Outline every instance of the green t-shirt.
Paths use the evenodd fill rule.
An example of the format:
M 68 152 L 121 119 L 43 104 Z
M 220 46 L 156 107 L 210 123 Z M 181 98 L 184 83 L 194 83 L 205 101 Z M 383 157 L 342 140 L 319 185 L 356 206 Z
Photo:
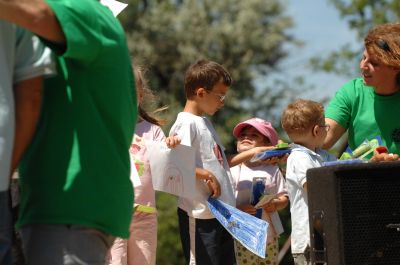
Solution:
M 113 17 L 111 11 L 95 0 L 47 0 L 55 13 L 65 34 L 67 42 L 66 50 L 61 55 L 55 45 L 48 44 L 56 53 L 58 75 L 45 82 L 44 99 L 40 123 L 32 144 L 29 148 L 20 166 L 21 186 L 21 201 L 19 226 L 30 224 L 75 224 L 98 229 L 115 236 L 127 237 L 133 205 L 133 189 L 129 177 L 130 167 L 128 150 L 133 135 L 136 118 L 136 96 L 129 54 L 123 29 L 117 19 Z
M 361 78 L 357 78 L 347 83 L 337 92 L 335 96 L 329 104 L 326 110 L 326 117 L 335 120 L 342 126 L 348 130 L 348 140 L 350 148 L 354 149 L 358 146 L 366 139 L 370 140 L 380 135 L 382 139 L 382 144 L 388 148 L 390 152 L 400 154 L 400 120 L 399 116 L 400 104 L 400 92 L 390 96 L 385 96 L 377 95 L 372 87 L 365 86 Z

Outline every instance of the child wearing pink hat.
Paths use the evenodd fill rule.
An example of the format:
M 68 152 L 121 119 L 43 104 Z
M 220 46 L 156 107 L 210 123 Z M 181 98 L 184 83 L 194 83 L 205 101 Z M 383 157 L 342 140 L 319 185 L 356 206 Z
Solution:
M 265 185 L 264 194 L 279 194 L 279 196 L 263 206 L 261 218 L 269 223 L 266 254 L 266 258 L 261 258 L 251 252 L 237 241 L 235 241 L 235 248 L 236 260 L 238 265 L 245 264 L 249 261 L 253 264 L 277 264 L 278 250 L 279 252 L 278 238 L 283 230 L 277 211 L 287 206 L 288 202 L 287 191 L 284 178 L 277 165 L 247 161 L 231 168 L 231 172 L 235 183 L 235 187 L 236 207 L 244 212 L 255 215 L 257 211 L 251 203 L 252 187 L 255 180 L 262 180 Z M 278 135 L 271 123 L 260 118 L 253 118 L 242 122 L 235 126 L 233 133 L 237 140 L 237 149 L 238 153 L 260 146 L 275 146 L 278 142 Z

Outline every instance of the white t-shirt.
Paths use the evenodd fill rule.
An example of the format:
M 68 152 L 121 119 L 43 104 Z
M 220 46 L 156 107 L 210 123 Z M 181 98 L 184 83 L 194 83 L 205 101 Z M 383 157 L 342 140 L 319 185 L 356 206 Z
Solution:
M 265 188 L 264 192 L 268 194 L 275 194 L 279 193 L 282 195 L 287 195 L 287 190 L 284 178 L 277 166 L 269 165 L 263 165 L 249 168 L 245 165 L 241 164 L 231 168 L 231 172 L 235 183 L 235 189 L 236 205 L 250 204 L 251 200 L 253 178 L 265 178 Z M 281 234 L 283 231 L 283 227 L 277 212 L 274 212 L 269 214 L 271 218 L 273 225 L 277 235 Z M 268 243 L 273 242 L 275 238 L 274 232 L 269 225 L 268 232 Z M 263 220 L 267 220 L 265 213 L 263 213 L 262 218 Z
M 306 182 L 306 173 L 308 169 L 322 166 L 324 161 L 332 161 L 337 159 L 325 151 L 321 149 L 316 152 L 313 151 L 300 145 L 294 145 L 287 161 L 286 178 L 290 203 L 291 221 L 292 225 L 291 242 L 291 247 L 292 253 L 304 253 L 305 250 L 310 244 L 309 216 L 308 209 L 308 201 L 307 194 L 303 187 Z
M 13 150 L 15 124 L 14 101 L 13 86 L 19 82 L 46 74 L 50 74 L 53 70 L 53 66 L 50 56 L 50 50 L 42 45 L 39 39 L 31 33 L 20 28 L 12 24 L 0 20 L 0 192 L 8 189 L 9 185 L 12 148 Z
M 224 149 L 218 136 L 210 121 L 205 117 L 197 116 L 187 112 L 182 112 L 178 114 L 177 119 L 171 129 L 169 135 L 177 135 L 181 140 L 181 144 L 195 148 L 195 163 L 197 168 L 203 168 L 213 173 L 219 182 L 221 187 L 221 195 L 218 199 L 235 207 L 235 200 L 233 190 L 233 182 L 228 163 L 224 153 Z M 187 212 L 189 216 L 200 219 L 210 219 L 214 218 L 207 206 L 207 199 L 210 194 L 209 189 L 203 180 L 196 180 L 196 187 L 203 196 L 200 198 L 186 199 L 188 198 L 179 198 L 178 207 Z

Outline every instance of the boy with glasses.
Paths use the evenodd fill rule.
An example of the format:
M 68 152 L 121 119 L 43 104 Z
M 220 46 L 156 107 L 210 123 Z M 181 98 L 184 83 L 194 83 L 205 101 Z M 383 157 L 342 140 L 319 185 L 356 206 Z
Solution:
M 178 207 L 178 214 L 181 240 L 184 254 L 188 264 L 209 265 L 231 265 L 235 264 L 233 240 L 231 236 L 217 220 L 213 215 L 207 205 L 207 197 L 211 196 L 231 205 L 235 206 L 234 190 L 230 167 L 250 159 L 257 153 L 266 150 L 268 147 L 256 147 L 229 158 L 225 156 L 223 146 L 211 122 L 202 115 L 206 114 L 211 116 L 224 106 L 225 96 L 232 82 L 231 76 L 224 67 L 214 61 L 200 60 L 190 66 L 185 75 L 184 85 L 186 98 L 186 103 L 183 111 L 179 113 L 177 118 L 170 131 L 170 136 L 177 136 L 183 145 L 190 146 L 196 150 L 195 163 L 196 188 L 203 194 L 202 198 L 179 198 Z
M 311 264 L 309 252 L 310 244 L 310 238 L 308 209 L 307 190 L 306 173 L 308 169 L 322 166 L 324 161 L 335 161 L 336 157 L 321 149 L 330 127 L 325 124 L 324 109 L 321 104 L 310 100 L 305 100 L 299 99 L 289 104 L 282 114 L 281 121 L 282 126 L 290 139 L 293 143 L 293 147 L 287 161 L 286 178 L 290 204 L 291 220 L 292 224 L 291 245 L 292 254 L 296 265 L 307 265 Z

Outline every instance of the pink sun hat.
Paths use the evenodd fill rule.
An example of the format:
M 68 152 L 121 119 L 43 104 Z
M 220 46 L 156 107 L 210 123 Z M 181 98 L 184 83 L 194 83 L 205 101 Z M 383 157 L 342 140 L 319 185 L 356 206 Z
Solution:
M 251 118 L 236 125 L 234 129 L 233 130 L 233 135 L 237 138 L 238 138 L 241 132 L 245 127 L 250 126 L 254 127 L 257 131 L 269 139 L 272 145 L 276 145 L 278 142 L 278 135 L 276 131 L 272 126 L 271 123 L 260 118 Z

